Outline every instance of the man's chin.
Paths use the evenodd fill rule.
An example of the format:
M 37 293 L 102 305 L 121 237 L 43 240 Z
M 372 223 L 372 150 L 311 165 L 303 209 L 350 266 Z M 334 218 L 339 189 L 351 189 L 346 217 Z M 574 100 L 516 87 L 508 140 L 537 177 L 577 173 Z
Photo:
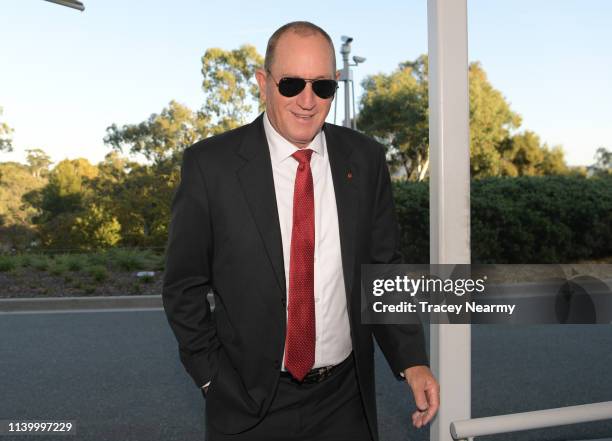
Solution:
M 316 131 L 310 131 L 306 133 L 302 131 L 294 133 L 293 132 L 291 139 L 292 143 L 298 145 L 302 146 L 306 146 L 311 143 L 316 134 Z

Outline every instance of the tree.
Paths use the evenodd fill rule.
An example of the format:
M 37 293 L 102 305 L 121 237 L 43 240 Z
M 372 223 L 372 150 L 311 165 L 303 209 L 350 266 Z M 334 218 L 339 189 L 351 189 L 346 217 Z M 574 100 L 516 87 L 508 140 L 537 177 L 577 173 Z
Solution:
M 116 217 L 95 202 L 91 202 L 87 206 L 83 213 L 75 217 L 75 221 L 71 228 L 72 232 L 77 238 L 78 248 L 90 250 L 92 249 L 107 248 L 115 245 L 121 240 L 121 226 Z
M 98 175 L 98 169 L 86 159 L 82 158 L 72 159 L 66 159 L 60 162 L 50 171 L 48 183 L 41 189 L 28 192 L 22 198 L 40 213 L 31 220 L 37 225 L 43 245 L 47 247 L 64 248 L 82 248 L 87 245 L 83 243 L 83 236 L 79 230 L 74 228 L 78 217 L 85 211 L 87 204 L 93 197 L 91 189 L 91 183 Z
M 398 69 L 389 75 L 379 74 L 368 77 L 361 83 L 365 91 L 360 104 L 361 108 L 357 122 L 357 127 L 388 146 L 388 159 L 393 167 L 402 167 L 409 180 L 420 180 L 424 178 L 428 163 L 428 92 L 426 78 L 428 65 L 426 56 L 422 56 L 414 62 L 402 63 Z
M 263 64 L 263 59 L 253 46 L 245 45 L 237 49 L 228 51 L 216 48 L 208 49 L 202 58 L 203 87 L 205 98 L 201 110 L 195 111 L 173 100 L 160 114 L 153 114 L 144 122 L 119 126 L 113 124 L 108 127 L 104 142 L 118 152 L 128 151 L 133 154 L 141 154 L 155 164 L 160 164 L 169 159 L 177 166 L 183 150 L 200 139 L 226 131 L 243 123 L 252 109 L 250 102 L 258 100 L 257 85 L 253 78 L 255 69 Z
M 32 241 L 36 239 L 37 233 L 32 223 L 33 217 L 37 214 L 37 210 L 22 200 L 23 195 L 41 188 L 46 184 L 46 180 L 37 178 L 32 175 L 25 165 L 15 162 L 2 162 L 0 166 L 0 248 L 10 249 L 14 248 L 23 249 L 29 246 Z
M 404 167 L 408 179 L 419 180 L 424 179 L 428 164 L 428 60 L 425 54 L 412 61 L 407 61 L 399 65 L 398 69 L 390 74 L 376 74 L 365 79 L 362 84 L 365 90 L 361 100 L 358 121 L 359 129 L 376 138 L 387 146 L 392 165 L 400 165 Z M 469 65 L 470 109 L 470 151 L 472 176 L 479 177 L 502 174 L 502 142 L 510 136 L 511 131 L 519 127 L 521 120 L 518 114 L 512 111 L 502 94 L 490 84 L 483 69 L 479 63 L 475 62 Z
M 6 123 L 0 121 L 0 152 L 5 151 L 9 152 L 13 151 L 12 140 L 10 136 L 13 131 L 13 129 L 9 127 Z M 2 115 L 3 111 L 2 107 L 0 107 L 0 116 Z
M 29 166 L 29 168 L 33 176 L 37 178 L 41 178 L 47 176 L 49 171 L 48 168 L 52 163 L 49 156 L 41 149 L 26 149 L 27 155 L 26 160 Z
M 542 147 L 544 154 L 543 160 L 539 168 L 542 175 L 566 175 L 570 173 L 570 169 L 565 161 L 564 152 L 561 146 L 554 146 L 550 149 L 545 143 Z
M 252 102 L 258 103 L 258 110 L 263 110 L 263 103 L 259 100 L 257 83 L 254 79 L 255 70 L 263 65 L 263 58 L 252 45 L 242 45 L 239 49 L 225 50 L 218 48 L 207 49 L 202 59 L 202 70 L 203 80 L 202 85 L 205 95 L 205 101 L 201 111 L 210 118 L 213 124 L 212 130 L 213 134 L 221 133 L 243 124 L 253 109 Z
M 194 112 L 185 106 L 173 100 L 160 114 L 152 114 L 146 121 L 136 124 L 123 125 L 120 129 L 115 123 L 108 127 L 104 142 L 119 152 L 123 152 L 126 147 L 131 154 L 142 154 L 148 160 L 158 163 L 174 158 L 177 162 L 184 149 L 198 140 L 207 137 L 210 133 L 210 118 L 201 112 Z
M 477 62 L 472 62 L 469 67 L 470 137 L 470 164 L 472 177 L 480 177 L 501 175 L 501 153 L 499 148 L 501 143 L 510 136 L 511 130 L 516 129 L 521 125 L 521 117 L 511 110 L 503 95 L 491 85 L 481 64 Z
M 589 171 L 595 176 L 602 177 L 612 177 L 612 151 L 609 150 L 602 146 L 597 149 L 595 156 L 595 162 L 592 166 L 588 167 Z

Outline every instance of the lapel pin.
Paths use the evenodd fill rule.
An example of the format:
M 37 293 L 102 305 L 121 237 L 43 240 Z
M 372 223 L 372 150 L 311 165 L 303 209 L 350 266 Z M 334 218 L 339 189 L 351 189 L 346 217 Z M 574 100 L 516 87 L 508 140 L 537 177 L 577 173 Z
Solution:
M 349 180 L 352 179 L 353 175 L 352 176 L 352 172 L 349 171 L 347 174 L 347 177 Z

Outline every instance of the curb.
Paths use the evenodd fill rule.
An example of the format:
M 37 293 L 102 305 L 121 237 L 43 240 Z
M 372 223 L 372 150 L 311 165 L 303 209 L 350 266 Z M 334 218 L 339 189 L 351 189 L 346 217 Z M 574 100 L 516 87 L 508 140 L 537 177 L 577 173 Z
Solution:
M 81 310 L 119 310 L 142 309 L 163 309 L 162 299 L 161 295 L 138 295 L 136 296 L 108 296 L 86 297 L 68 297 L 46 298 L 14 298 L 0 299 L 0 312 L 60 311 Z

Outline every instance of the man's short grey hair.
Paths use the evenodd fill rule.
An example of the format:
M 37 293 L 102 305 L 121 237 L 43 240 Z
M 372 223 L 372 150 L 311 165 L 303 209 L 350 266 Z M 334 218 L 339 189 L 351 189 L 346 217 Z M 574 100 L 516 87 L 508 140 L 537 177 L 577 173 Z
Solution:
M 268 40 L 264 62 L 264 68 L 270 73 L 274 58 L 275 52 L 278 41 L 282 35 L 291 31 L 303 37 L 319 34 L 324 37 L 329 44 L 332 55 L 332 60 L 333 74 L 336 70 L 336 63 L 334 43 L 328 33 L 318 26 L 308 21 L 295 21 L 286 24 L 277 29 Z

